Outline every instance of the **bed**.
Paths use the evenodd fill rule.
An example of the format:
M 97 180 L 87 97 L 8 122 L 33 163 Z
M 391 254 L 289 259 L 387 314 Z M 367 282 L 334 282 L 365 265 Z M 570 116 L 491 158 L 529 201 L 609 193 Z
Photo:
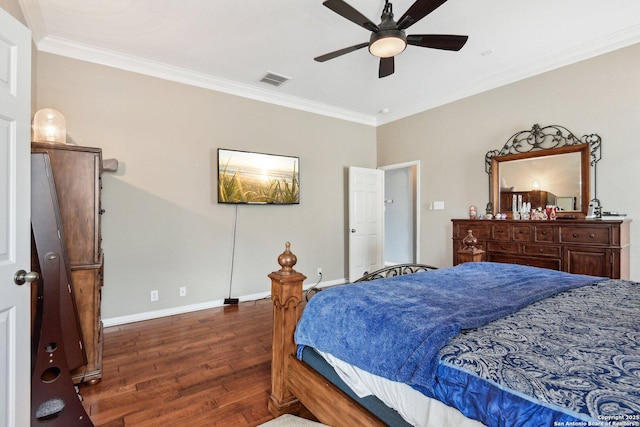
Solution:
M 296 413 L 303 405 L 326 425 L 432 425 L 439 426 L 518 425 L 640 425 L 640 287 L 634 282 L 606 279 L 509 264 L 475 263 L 331 288 L 315 295 L 306 306 L 301 320 L 303 275 L 293 269 L 296 259 L 288 247 L 279 258 L 281 270 L 271 274 L 274 311 L 272 385 L 269 407 L 273 414 Z M 408 403 L 392 401 L 408 390 Z M 419 409 L 418 413 L 406 413 L 404 406 Z M 379 395 L 360 398 L 372 391 Z

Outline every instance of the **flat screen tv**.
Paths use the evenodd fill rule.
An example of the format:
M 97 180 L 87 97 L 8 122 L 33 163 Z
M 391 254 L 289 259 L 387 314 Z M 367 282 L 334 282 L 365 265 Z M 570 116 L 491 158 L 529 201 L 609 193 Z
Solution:
M 300 195 L 299 174 L 299 157 L 259 153 L 233 150 L 218 148 L 218 203 L 229 204 L 299 204 Z

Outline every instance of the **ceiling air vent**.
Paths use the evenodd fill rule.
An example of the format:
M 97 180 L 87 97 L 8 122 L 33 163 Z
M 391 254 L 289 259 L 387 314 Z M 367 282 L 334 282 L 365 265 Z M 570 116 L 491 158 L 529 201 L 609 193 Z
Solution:
M 269 72 L 267 72 L 267 73 L 260 81 L 277 87 L 281 85 L 287 81 L 291 79 L 292 78 L 288 77 Z

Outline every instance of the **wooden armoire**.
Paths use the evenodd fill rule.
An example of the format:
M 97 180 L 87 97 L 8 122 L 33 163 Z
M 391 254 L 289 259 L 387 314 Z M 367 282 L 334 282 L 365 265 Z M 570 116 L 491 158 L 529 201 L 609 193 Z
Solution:
M 48 153 L 50 160 L 64 233 L 74 295 L 88 363 L 72 372 L 73 382 L 78 383 L 96 384 L 102 377 L 102 350 L 101 289 L 103 285 L 103 273 L 104 261 L 101 246 L 101 216 L 103 212 L 101 204 L 102 149 L 62 144 L 39 143 L 33 142 L 31 152 L 36 153 Z

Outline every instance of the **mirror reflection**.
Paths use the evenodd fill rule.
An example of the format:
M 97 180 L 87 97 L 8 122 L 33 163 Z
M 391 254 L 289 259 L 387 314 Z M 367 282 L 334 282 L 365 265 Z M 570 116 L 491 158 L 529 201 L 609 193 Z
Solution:
M 581 154 L 576 152 L 539 157 L 506 161 L 500 163 L 499 173 L 500 193 L 498 212 L 512 211 L 514 196 L 522 198 L 522 202 L 530 202 L 533 209 L 539 207 L 543 208 L 547 205 L 555 205 L 559 210 L 571 212 L 576 211 L 581 211 L 583 206 L 582 193 Z
M 588 134 L 578 138 L 566 128 L 558 125 L 541 126 L 535 123 L 530 130 L 520 131 L 511 136 L 501 149 L 491 150 L 485 155 L 485 169 L 489 176 L 489 202 L 487 206 L 487 213 L 500 213 L 509 218 L 513 211 L 513 201 L 524 203 L 529 201 L 532 209 L 542 208 L 548 205 L 556 205 L 561 218 L 583 218 L 587 216 L 590 199 L 597 199 L 595 182 L 596 164 L 601 158 L 601 137 L 596 134 Z

